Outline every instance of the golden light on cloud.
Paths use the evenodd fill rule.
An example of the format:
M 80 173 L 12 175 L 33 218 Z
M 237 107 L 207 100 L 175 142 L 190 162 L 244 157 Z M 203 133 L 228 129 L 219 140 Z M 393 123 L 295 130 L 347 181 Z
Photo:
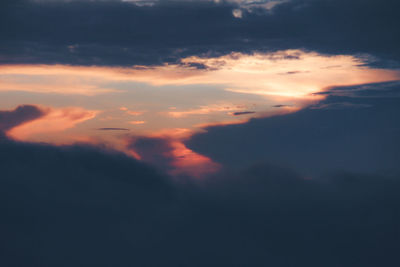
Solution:
M 117 144 L 121 134 L 114 131 L 93 133 L 93 129 L 102 128 L 105 124 L 120 128 L 132 128 L 136 134 L 165 136 L 173 140 L 182 140 L 204 127 L 243 123 L 254 117 L 262 117 L 285 113 L 293 112 L 315 100 L 324 97 L 311 95 L 333 86 L 349 85 L 396 80 L 400 79 L 400 70 L 376 69 L 363 66 L 361 61 L 351 56 L 327 56 L 299 50 L 291 50 L 272 53 L 247 55 L 238 53 L 212 58 L 189 57 L 182 59 L 181 64 L 148 67 L 144 66 L 120 67 L 50 65 L 0 65 L 0 91 L 22 91 L 57 94 L 69 94 L 74 96 L 66 96 L 71 106 L 82 105 L 82 108 L 50 108 L 44 117 L 11 129 L 7 134 L 12 138 L 29 141 L 59 142 L 67 140 L 85 140 L 85 136 L 91 140 L 99 136 Z M 198 158 L 177 144 L 179 154 L 185 154 L 183 158 L 193 159 L 192 162 L 207 160 Z M 52 98 L 45 99 L 40 97 L 40 104 L 52 106 Z M 98 109 L 103 111 L 101 116 L 85 124 L 81 123 L 95 117 L 98 112 L 90 109 Z M 192 86 L 182 93 L 187 85 L 203 85 L 198 87 Z M 116 95 L 108 96 L 96 96 L 104 93 Z M 205 68 L 194 68 L 200 64 Z M 122 145 L 118 145 L 118 149 L 123 150 Z M 204 89 L 205 98 L 201 98 Z
M 169 129 L 164 129 L 153 133 L 149 133 L 148 136 L 158 138 L 168 139 L 183 140 L 188 138 L 192 135 L 193 131 L 191 129 L 187 128 L 167 128 Z
M 115 89 L 102 87 L 100 82 L 94 78 L 73 74 L 55 73 L 59 67 L 54 67 L 56 69 L 46 74 L 48 67 L 40 66 L 0 66 L 0 91 L 19 91 L 41 93 L 53 93 L 69 95 L 72 94 L 91 96 L 98 94 L 117 92 Z M 35 71 L 38 67 L 41 71 Z
M 7 132 L 7 135 L 16 140 L 21 140 L 25 141 L 29 140 L 33 136 L 40 134 L 51 134 L 61 132 L 74 127 L 78 124 L 91 119 L 97 115 L 98 111 L 86 110 L 82 108 L 76 107 L 70 107 L 66 108 L 42 108 L 47 113 L 43 117 L 20 125 L 13 128 Z
M 138 116 L 143 114 L 145 112 L 137 111 L 127 111 L 126 113 L 133 116 Z
M 172 167 L 170 173 L 174 175 L 185 174 L 189 174 L 194 177 L 201 177 L 206 174 L 210 174 L 215 172 L 219 170 L 221 166 L 217 163 L 213 162 L 210 158 L 195 152 L 185 146 L 184 141 L 189 138 L 193 134 L 193 130 L 186 128 L 169 128 L 171 129 L 166 129 L 146 135 L 147 137 L 161 139 L 168 143 L 168 144 L 172 149 L 162 156 L 170 158 Z M 141 159 L 140 155 L 131 149 L 137 159 Z
M 147 123 L 144 121 L 129 121 L 129 124 L 136 125 L 141 125 Z
M 175 108 L 174 111 L 169 111 L 168 110 L 167 115 L 171 117 L 178 118 L 186 117 L 190 115 L 202 115 L 209 114 L 213 112 L 226 112 L 230 110 L 234 109 L 233 105 L 229 103 L 229 104 L 212 105 L 208 106 L 200 106 L 199 108 L 186 110 L 178 111 Z
M 204 65 L 214 71 L 208 71 L 203 79 L 210 83 L 223 84 L 226 90 L 235 92 L 274 96 L 293 97 L 306 97 L 311 93 L 320 91 L 329 86 L 348 85 L 395 80 L 400 78 L 400 71 L 375 69 L 362 66 L 360 61 L 351 56 L 325 56 L 314 53 L 308 53 L 296 50 L 291 51 L 279 52 L 271 54 L 260 54 L 250 55 L 234 54 L 218 58 L 204 59 L 193 57 L 184 59 L 185 63 L 193 62 Z M 192 82 L 197 78 L 191 78 Z
M 214 162 L 209 158 L 205 156 L 199 154 L 193 151 L 188 148 L 180 141 L 174 141 L 170 143 L 174 148 L 172 152 L 173 164 L 175 168 L 172 172 L 172 174 L 177 174 L 184 173 L 189 174 L 195 177 L 201 177 L 206 174 L 214 173 L 220 169 L 220 165 Z
M 1 79 L 0 90 L 26 90 L 30 91 L 84 94 L 95 94 L 115 91 L 115 88 L 107 88 L 106 84 L 110 82 L 138 82 L 147 83 L 155 86 L 168 85 L 192 85 L 196 84 L 213 85 L 218 85 L 230 91 L 243 93 L 276 96 L 297 97 L 305 97 L 312 93 L 317 92 L 334 85 L 348 85 L 395 80 L 400 79 L 400 74 L 398 70 L 375 69 L 362 66 L 360 60 L 352 56 L 325 56 L 317 53 L 298 50 L 290 50 L 274 53 L 246 55 L 237 53 L 215 58 L 208 58 L 190 57 L 183 59 L 181 65 L 165 65 L 153 67 L 138 66 L 129 68 L 113 67 L 80 66 L 46 65 L 10 65 L 0 66 Z M 198 69 L 191 67 L 193 63 L 205 65 L 205 69 Z M 21 75 L 26 77 L 21 80 Z

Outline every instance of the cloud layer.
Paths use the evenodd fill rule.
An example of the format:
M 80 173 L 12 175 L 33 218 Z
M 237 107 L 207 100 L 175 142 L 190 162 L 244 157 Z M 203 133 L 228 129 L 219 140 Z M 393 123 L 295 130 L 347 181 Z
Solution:
M 318 175 L 322 173 L 341 170 L 358 172 L 377 173 L 400 173 L 399 166 L 397 162 L 400 157 L 400 144 L 398 138 L 400 131 L 397 117 L 400 113 L 399 82 L 391 82 L 334 88 L 320 94 L 327 95 L 326 99 L 294 113 L 262 119 L 254 119 L 247 123 L 239 125 L 221 126 L 208 128 L 206 133 L 196 135 L 186 143 L 189 148 L 227 166 L 234 167 L 243 167 L 262 161 L 284 166 L 290 166 L 308 175 Z
M 86 146 L 72 146 L 56 147 L 1 141 L 0 146 L 0 207 L 2 211 L 0 248 L 0 262 L 2 266 L 134 266 L 292 266 L 394 266 L 398 264 L 397 249 L 399 218 L 399 181 L 382 177 L 342 174 L 325 178 L 324 182 L 306 180 L 290 170 L 262 164 L 240 172 L 220 174 L 197 184 L 189 182 L 171 183 L 166 176 L 158 173 L 151 168 L 119 153 Z
M 383 3 L 378 0 L 355 0 L 351 1 L 339 0 L 297 0 L 285 1 L 268 10 L 254 2 L 250 9 L 238 1 L 158 1 L 151 6 L 147 5 L 142 6 L 123 1 L 49 1 L 7 0 L 1 2 L 0 13 L 2 21 L 0 31 L 1 40 L 0 53 L 2 63 L 32 63 L 53 64 L 58 63 L 78 65 L 153 65 L 168 62 L 177 63 L 181 58 L 194 55 L 200 55 L 208 57 L 236 52 L 251 53 L 257 51 L 271 51 L 302 48 L 330 54 L 371 54 L 377 58 L 369 58 L 371 64 L 389 67 L 397 65 L 400 58 L 399 43 L 399 19 L 395 10 L 399 9 L 399 1 L 387 0 Z M 240 10 L 240 16 L 234 16 L 233 10 Z

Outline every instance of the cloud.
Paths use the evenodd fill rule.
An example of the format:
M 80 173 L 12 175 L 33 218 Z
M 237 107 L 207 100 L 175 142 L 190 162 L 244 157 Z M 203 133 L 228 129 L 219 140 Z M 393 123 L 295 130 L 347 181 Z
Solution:
M 207 174 L 214 173 L 219 170 L 219 165 L 213 162 L 208 158 L 192 151 L 185 146 L 179 138 L 178 136 L 174 135 L 169 136 L 163 135 L 165 136 L 154 136 L 148 137 L 144 136 L 140 137 L 134 137 L 129 143 L 128 149 L 132 150 L 142 161 L 149 163 L 175 176 L 186 175 L 199 178 L 206 176 Z
M 328 56 L 300 50 L 289 50 L 272 53 L 247 55 L 238 53 L 212 58 L 189 57 L 181 59 L 184 65 L 167 64 L 151 67 L 142 66 L 128 67 L 114 67 L 51 65 L 8 65 L 0 66 L 1 73 L 0 78 L 8 81 L 4 88 L 0 85 L 0 90 L 11 91 L 20 90 L 43 93 L 73 94 L 94 95 L 102 93 L 118 92 L 115 88 L 124 83 L 145 83 L 155 86 L 211 85 L 220 87 L 229 92 L 252 94 L 278 98 L 285 97 L 303 99 L 315 99 L 318 95 L 316 93 L 333 86 L 358 84 L 396 80 L 400 77 L 399 70 L 393 70 L 370 68 L 360 65 L 360 61 L 356 58 L 351 56 Z M 204 114 L 211 112 L 210 108 L 215 109 L 221 108 L 216 105 L 212 107 L 202 107 L 181 113 L 172 110 L 169 115 L 184 116 L 191 114 Z M 294 75 L 280 75 L 282 73 L 293 69 L 295 67 L 305 70 Z M 187 68 L 185 64 L 190 62 L 204 65 L 206 69 Z M 141 115 L 145 111 L 137 110 L 122 110 L 131 115 Z M 333 69 L 329 66 L 338 66 Z
M 129 148 L 139 155 L 141 160 L 145 162 L 151 163 L 160 168 L 164 170 L 169 170 L 172 166 L 172 161 L 174 160 L 172 156 L 173 147 L 168 140 L 169 139 L 146 137 L 140 137 L 133 140 L 129 146 Z
M 47 134 L 57 132 L 62 132 L 66 130 L 74 127 L 78 124 L 91 119 L 95 117 L 98 111 L 90 110 L 86 110 L 82 108 L 78 107 L 68 107 L 66 108 L 43 108 L 45 111 L 45 115 L 41 117 L 26 123 L 18 125 L 7 131 L 7 135 L 12 138 L 18 140 L 27 140 L 33 136 L 40 134 Z
M 0 142 L 0 207 L 2 214 L 0 233 L 0 265 L 5 266 L 19 265 L 62 266 L 167 266 L 295 266 L 345 266 L 397 266 L 399 262 L 397 250 L 398 210 L 400 184 L 398 179 L 342 173 L 338 173 L 322 181 L 306 180 L 291 170 L 266 164 L 257 165 L 246 170 L 218 174 L 206 180 L 194 182 L 182 180 L 173 182 L 150 167 L 124 155 L 112 151 L 86 146 L 68 146 L 58 147 L 8 142 Z
M 0 247 L 0 262 L 2 266 L 38 264 L 43 266 L 71 264 L 108 265 L 114 260 L 107 257 L 93 257 L 96 252 L 109 253 L 123 257 L 118 265 L 127 260 L 123 247 L 132 249 L 142 241 L 142 245 L 150 244 L 146 239 L 149 235 L 138 230 L 142 221 L 148 232 L 152 220 L 158 226 L 156 217 L 161 215 L 171 197 L 172 188 L 166 178 L 149 167 L 119 153 L 86 146 L 76 146 L 56 147 L 8 142 L 0 143 L 1 195 L 2 225 Z M 129 232 L 129 223 L 136 230 Z M 123 221 L 123 215 L 126 211 L 127 221 Z M 126 233 L 130 241 L 123 241 Z M 63 259 L 68 253 L 71 257 Z M 90 258 L 98 258 L 91 262 Z M 19 257 L 14 256 L 19 251 Z M 82 255 L 79 251 L 86 251 Z
M 234 9 L 232 12 L 232 15 L 236 18 L 242 18 L 243 16 L 243 14 L 242 10 L 238 9 Z
M 244 111 L 242 112 L 235 112 L 231 114 L 234 116 L 238 116 L 243 115 L 254 114 L 257 112 L 251 111 Z
M 38 107 L 33 105 L 22 105 L 10 111 L 3 111 L 5 110 L 0 111 L 0 135 L 14 127 L 30 121 L 38 119 L 41 117 L 45 116 L 46 112 Z
M 129 66 L 136 65 L 159 65 L 165 63 L 179 63 L 180 59 L 191 56 L 213 57 L 238 52 L 247 53 L 297 49 L 333 54 L 367 55 L 368 64 L 392 68 L 398 66 L 400 57 L 399 42 L 399 18 L 395 12 L 399 7 L 399 2 L 395 0 L 387 0 L 384 5 L 380 0 L 329 0 L 325 1 L 311 0 L 269 1 L 156 1 L 149 5 L 137 5 L 124 1 L 36 1 L 20 0 L 14 1 L 6 0 L 1 3 L 1 15 L 4 27 L 0 28 L 0 35 L 3 41 L 0 47 L 1 63 L 6 64 L 51 64 Z M 234 17 L 231 12 L 235 12 L 240 19 Z M 63 14 L 56 17 L 52 14 Z
M 277 108 L 286 107 L 290 107 L 290 105 L 278 104 L 279 105 L 275 105 L 272 107 Z
M 103 84 L 122 77 L 116 73 L 112 69 L 104 72 L 104 68 L 86 67 L 75 67 L 59 65 L 38 65 L 34 66 L 26 65 L 0 65 L 1 72 L 0 77 L 0 91 L 18 91 L 53 94 L 54 93 L 68 95 L 75 94 L 79 95 L 92 96 L 106 93 L 119 92 L 113 88 L 109 88 Z M 116 77 L 111 77 L 113 73 Z
M 129 131 L 129 129 L 125 128 L 99 128 L 96 130 L 105 131 Z
M 314 109 L 349 109 L 364 108 L 368 108 L 373 106 L 370 104 L 360 104 L 345 102 L 339 102 L 337 103 L 319 104 L 313 105 L 309 108 Z
M 127 123 L 134 125 L 139 125 L 144 124 L 147 122 L 145 121 L 130 121 Z
M 397 119 L 400 112 L 399 82 L 391 82 L 334 88 L 326 92 L 328 97 L 318 103 L 293 113 L 258 119 L 253 119 L 246 123 L 239 125 L 218 126 L 207 128 L 207 132 L 199 133 L 185 143 L 189 148 L 214 160 L 229 168 L 239 168 L 250 165 L 259 161 L 265 161 L 276 165 L 290 166 L 303 173 L 314 177 L 326 172 L 341 170 L 354 172 L 399 174 L 400 170 L 396 160 L 399 158 L 400 144 L 398 140 L 399 130 Z
M 235 109 L 231 103 L 226 103 L 222 104 L 218 104 L 206 106 L 201 106 L 197 108 L 186 110 L 179 111 L 175 109 L 172 110 L 174 111 L 168 111 L 167 114 L 168 116 L 176 118 L 183 118 L 188 116 L 197 115 L 204 115 L 212 113 L 225 112 L 229 111 L 230 110 Z
M 127 111 L 127 114 L 134 116 L 138 116 L 143 114 L 145 112 L 137 111 Z
M 7 81 L 1 83 L 0 88 L 0 92 L 3 91 L 7 92 L 12 91 L 30 92 L 39 93 L 46 93 L 50 94 L 54 93 L 68 95 L 73 94 L 90 96 L 107 93 L 115 92 L 117 91 L 112 89 L 106 88 L 102 88 L 94 83 L 92 84 L 88 81 L 84 82 L 87 84 L 77 84 L 76 81 L 70 82 L 68 78 L 74 78 L 64 76 L 65 80 L 60 77 L 60 81 L 49 81 L 48 77 L 46 77 L 40 81 L 36 81 L 31 83 L 24 82 L 18 78 L 8 79 L 2 79 Z M 32 76 L 27 78 L 35 78 L 40 76 L 38 74 L 36 77 Z

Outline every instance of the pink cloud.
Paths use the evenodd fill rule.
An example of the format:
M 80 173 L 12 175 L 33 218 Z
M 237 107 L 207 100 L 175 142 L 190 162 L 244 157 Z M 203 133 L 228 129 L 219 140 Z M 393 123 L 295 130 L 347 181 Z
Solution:
M 45 134 L 49 133 L 62 132 L 70 128 L 74 127 L 78 124 L 93 118 L 98 114 L 98 111 L 88 110 L 78 107 L 68 107 L 66 108 L 41 108 L 45 113 L 45 115 L 37 119 L 17 126 L 7 131 L 7 135 L 12 138 L 18 140 L 22 140 L 26 141 L 31 137 L 38 134 Z

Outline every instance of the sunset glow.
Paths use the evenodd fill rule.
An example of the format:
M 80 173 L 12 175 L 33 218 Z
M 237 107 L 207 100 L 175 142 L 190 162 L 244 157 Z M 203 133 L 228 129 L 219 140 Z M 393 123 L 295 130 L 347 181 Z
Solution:
M 400 0 L 0 0 L 0 267 L 340 267 L 399 267 L 400 184 Z
M 351 56 L 326 56 L 312 52 L 305 52 L 301 50 L 289 50 L 273 53 L 247 55 L 239 53 L 213 58 L 189 57 L 181 59 L 181 64 L 167 64 L 151 67 L 142 66 L 124 67 L 114 67 L 51 65 L 0 65 L 0 90 L 6 95 L 14 92 L 23 91 L 38 94 L 41 105 L 48 105 L 44 95 L 61 95 L 72 104 L 79 103 L 80 107 L 67 107 L 47 108 L 45 117 L 15 127 L 7 132 L 8 136 L 17 140 L 41 142 L 50 142 L 59 144 L 85 140 L 107 140 L 108 145 L 128 153 L 118 140 L 121 130 L 128 130 L 129 134 L 147 136 L 160 135 L 169 129 L 186 128 L 190 135 L 210 126 L 227 125 L 244 123 L 255 117 L 263 117 L 293 112 L 324 97 L 312 94 L 333 86 L 389 81 L 399 78 L 400 72 L 396 70 L 375 69 L 363 66 L 360 60 Z M 209 171 L 217 169 L 210 159 L 195 153 L 184 146 L 181 138 L 174 136 L 172 144 L 175 148 L 171 154 L 177 171 L 185 169 L 191 173 Z M 163 90 L 166 94 L 174 87 L 191 92 L 186 86 L 214 87 L 221 91 L 232 95 L 230 99 L 210 99 L 205 102 L 195 96 L 184 101 L 164 98 L 156 99 L 151 96 Z M 128 94 L 138 95 L 129 102 L 125 101 Z M 107 129 L 97 133 L 92 129 Z M 185 105 L 188 100 L 192 102 L 191 106 Z M 232 98 L 237 93 L 237 99 Z M 204 97 L 208 98 L 205 91 Z

